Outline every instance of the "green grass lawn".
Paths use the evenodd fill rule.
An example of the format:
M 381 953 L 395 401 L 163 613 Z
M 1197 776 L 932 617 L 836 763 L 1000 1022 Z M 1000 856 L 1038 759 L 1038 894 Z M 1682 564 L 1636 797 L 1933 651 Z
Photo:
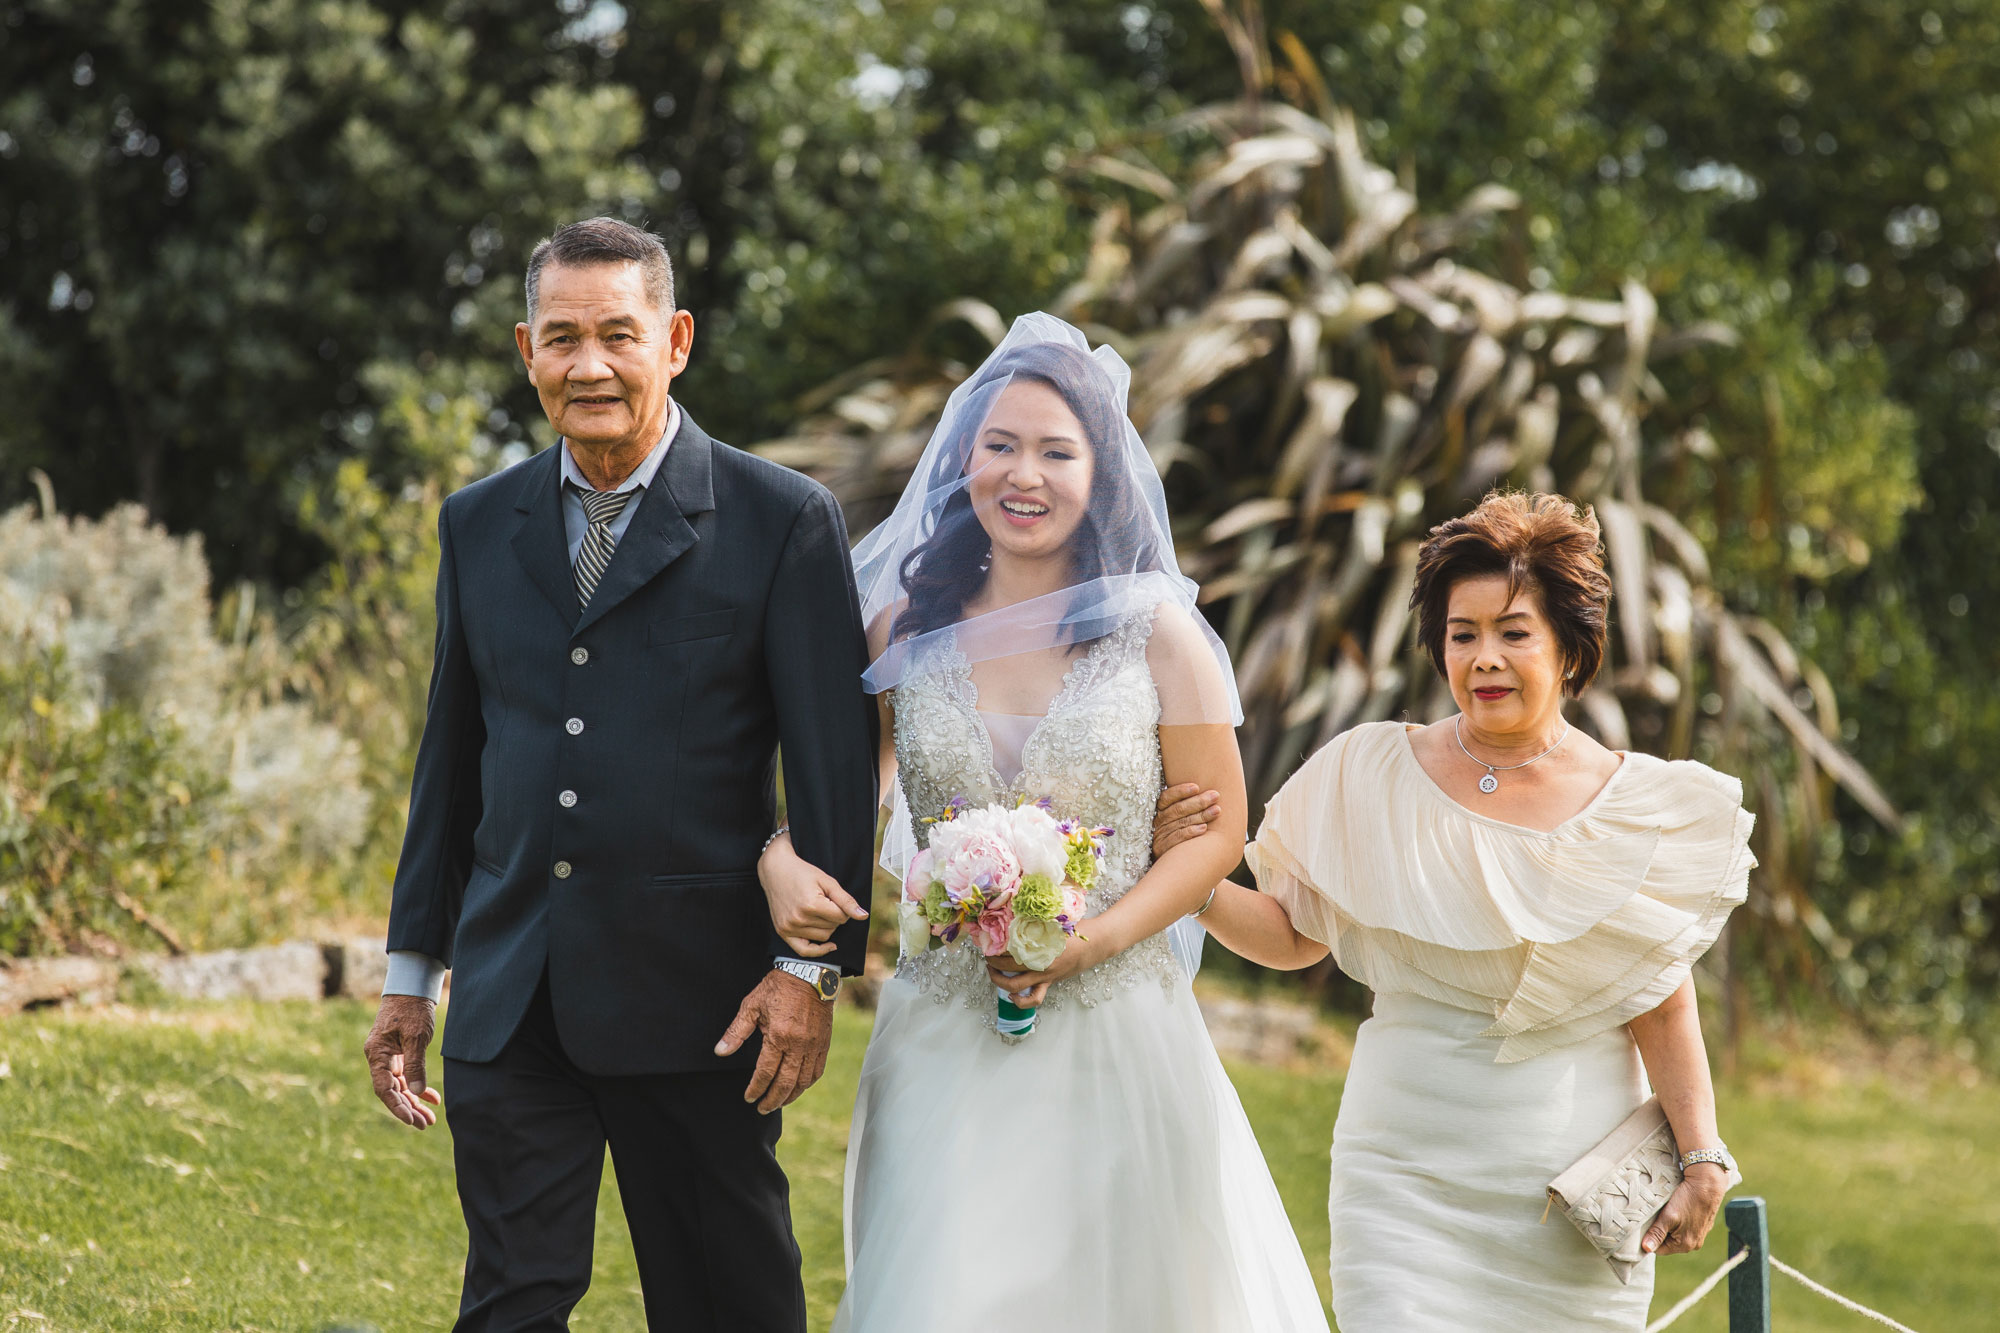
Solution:
M 224 1005 L 39 1013 L 0 1021 L 0 1331 L 304 1330 L 371 1325 L 387 1332 L 450 1326 L 463 1251 L 445 1127 L 419 1135 L 392 1122 L 370 1096 L 358 1053 L 371 1011 L 354 1004 Z M 1935 1079 L 1823 1079 L 1807 1094 L 1765 1077 L 1723 1089 L 1723 1120 L 1755 1190 L 1771 1200 L 1774 1249 L 1782 1259 L 1928 1333 L 1994 1328 L 2000 1303 L 2000 1090 Z M 788 1114 L 784 1142 L 816 1331 L 826 1326 L 841 1283 L 840 1190 L 847 1115 L 866 1037 L 866 1017 L 843 1007 L 827 1079 Z M 1340 1089 L 1339 1076 L 1250 1067 L 1232 1070 L 1311 1263 L 1324 1285 L 1326 1148 Z M 599 1216 L 596 1282 L 572 1321 L 579 1330 L 641 1330 L 645 1323 L 615 1187 L 608 1171 Z M 1782 1333 L 1841 1333 L 1867 1326 L 1780 1279 L 1775 1308 Z M 1702 1255 L 1663 1263 L 1658 1311 L 1724 1257 L 1719 1232 Z M 1717 1333 L 1727 1326 L 1717 1297 L 1676 1328 Z

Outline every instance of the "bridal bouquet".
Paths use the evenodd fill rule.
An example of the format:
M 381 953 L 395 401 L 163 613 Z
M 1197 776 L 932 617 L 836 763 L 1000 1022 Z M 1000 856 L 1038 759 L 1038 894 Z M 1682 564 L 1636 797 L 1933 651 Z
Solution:
M 976 809 L 957 798 L 934 820 L 929 844 L 909 862 L 900 909 L 902 946 L 908 954 L 968 941 L 987 958 L 1007 953 L 1029 970 L 1041 971 L 1052 965 L 1083 919 L 1086 892 L 1094 885 L 1110 828 L 1090 828 L 1074 820 L 1057 820 L 1045 798 L 1011 808 L 996 804 Z M 1016 1005 L 1007 991 L 998 991 L 999 1028 L 1004 1035 L 1020 1037 L 1033 1032 L 1036 1011 Z

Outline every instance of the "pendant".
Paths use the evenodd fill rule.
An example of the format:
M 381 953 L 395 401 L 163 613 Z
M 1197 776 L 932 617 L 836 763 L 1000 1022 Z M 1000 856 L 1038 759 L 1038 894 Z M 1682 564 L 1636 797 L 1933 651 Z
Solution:
M 1482 793 L 1490 794 L 1497 790 L 1499 783 L 1496 775 L 1490 771 L 1480 779 L 1478 785 Z

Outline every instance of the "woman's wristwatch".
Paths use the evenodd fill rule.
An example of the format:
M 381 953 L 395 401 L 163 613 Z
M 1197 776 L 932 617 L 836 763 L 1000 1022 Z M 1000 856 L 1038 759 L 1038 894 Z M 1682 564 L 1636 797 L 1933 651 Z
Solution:
M 1691 1165 L 1702 1163 L 1719 1165 L 1727 1172 L 1734 1172 L 1738 1169 L 1735 1161 L 1724 1144 L 1718 1143 L 1716 1147 L 1708 1149 L 1699 1149 L 1685 1153 L 1680 1156 L 1680 1165 L 1683 1172 Z

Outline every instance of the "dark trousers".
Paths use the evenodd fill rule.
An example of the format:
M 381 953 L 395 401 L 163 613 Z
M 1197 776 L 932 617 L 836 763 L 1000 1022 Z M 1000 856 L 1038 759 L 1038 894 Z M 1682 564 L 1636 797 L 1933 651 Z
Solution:
M 487 1064 L 446 1060 L 444 1088 L 461 1204 L 470 1237 L 457 1333 L 520 1333 L 562 1329 L 590 1281 L 596 1206 L 606 1145 L 610 1148 L 636 1254 L 649 1329 L 657 1333 L 804 1333 L 806 1322 L 799 1253 L 791 1228 L 788 1183 L 776 1160 L 782 1113 L 761 1116 L 743 1100 L 747 1071 L 604 1077 L 584 1073 L 565 1054 L 558 1039 L 545 975 L 520 1026 L 497 1059 Z

